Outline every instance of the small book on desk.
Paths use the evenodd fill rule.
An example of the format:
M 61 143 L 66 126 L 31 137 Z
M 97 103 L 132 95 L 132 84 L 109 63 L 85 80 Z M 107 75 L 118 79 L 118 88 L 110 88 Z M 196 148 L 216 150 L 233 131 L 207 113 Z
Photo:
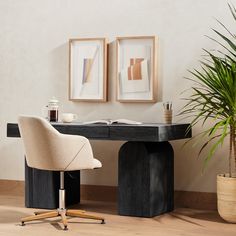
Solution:
M 82 123 L 85 124 L 105 124 L 109 125 L 116 124 L 124 124 L 135 125 L 139 125 L 143 123 L 141 122 L 125 119 L 114 119 L 116 120 L 108 119 L 103 119 L 101 120 L 97 120 L 85 122 Z

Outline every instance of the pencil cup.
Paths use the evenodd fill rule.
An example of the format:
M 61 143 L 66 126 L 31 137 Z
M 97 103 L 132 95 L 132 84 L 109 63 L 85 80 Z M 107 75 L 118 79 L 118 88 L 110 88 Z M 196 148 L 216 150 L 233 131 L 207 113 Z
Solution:
M 171 124 L 172 122 L 172 110 L 166 110 L 165 108 L 164 113 L 164 119 L 166 124 Z

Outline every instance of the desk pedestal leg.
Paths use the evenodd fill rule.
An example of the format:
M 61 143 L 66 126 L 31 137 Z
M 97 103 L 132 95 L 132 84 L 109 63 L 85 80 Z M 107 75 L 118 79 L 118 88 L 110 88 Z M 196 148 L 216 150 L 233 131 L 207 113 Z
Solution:
M 48 171 L 36 169 L 28 167 L 27 163 L 25 162 L 25 207 L 36 208 L 51 209 L 55 209 L 59 207 L 59 197 L 60 179 L 60 175 L 58 171 Z M 80 171 L 71 171 L 69 172 L 65 172 L 65 178 L 66 200 L 66 205 L 70 205 L 75 204 L 80 202 Z
M 166 212 L 172 211 L 174 207 L 174 161 L 173 159 L 174 155 L 172 147 L 169 142 L 126 142 L 121 148 L 119 152 L 118 191 L 118 210 L 120 215 L 147 217 L 151 217 L 159 215 Z

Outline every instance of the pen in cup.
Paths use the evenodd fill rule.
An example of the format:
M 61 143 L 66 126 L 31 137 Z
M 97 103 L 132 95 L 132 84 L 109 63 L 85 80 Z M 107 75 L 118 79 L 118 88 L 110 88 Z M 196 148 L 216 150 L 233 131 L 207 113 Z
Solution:
M 165 110 L 172 110 L 172 102 L 166 102 L 162 104 L 164 105 L 163 106 Z

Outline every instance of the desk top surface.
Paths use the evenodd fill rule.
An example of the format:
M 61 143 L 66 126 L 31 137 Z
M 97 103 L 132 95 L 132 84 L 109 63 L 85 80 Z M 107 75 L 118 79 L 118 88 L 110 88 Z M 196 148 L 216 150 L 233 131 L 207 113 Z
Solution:
M 62 123 L 58 122 L 56 123 L 51 123 L 53 127 L 57 129 L 60 133 L 75 135 L 81 135 L 86 137 L 90 139 L 105 140 L 116 140 L 137 141 L 141 141 L 158 142 L 189 138 L 191 137 L 191 128 L 188 133 L 186 131 L 190 124 L 185 124 L 175 123 L 171 124 L 157 123 L 144 123 L 139 125 L 117 124 L 113 124 L 109 125 L 105 124 L 86 124 L 74 122 L 75 123 Z M 20 133 L 19 131 L 18 124 L 14 123 L 7 123 L 7 137 L 20 137 Z

